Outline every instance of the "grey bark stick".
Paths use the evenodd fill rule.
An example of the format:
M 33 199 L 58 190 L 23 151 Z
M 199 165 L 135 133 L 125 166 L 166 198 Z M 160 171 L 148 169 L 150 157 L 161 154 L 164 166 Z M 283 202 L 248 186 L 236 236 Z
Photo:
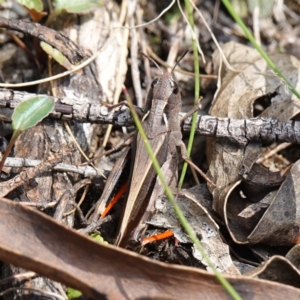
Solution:
M 210 116 L 198 116 L 197 123 L 197 133 L 204 136 L 221 138 L 219 137 L 229 138 L 232 142 L 244 145 L 251 141 L 274 142 L 287 142 L 296 144 L 300 144 L 300 121 L 291 121 L 281 122 L 276 119 L 270 118 L 256 118 L 241 120 L 235 119 L 221 118 Z M 55 111 L 51 113 L 51 117 L 67 120 L 72 120 L 83 123 L 92 123 L 111 124 L 121 126 L 130 126 L 134 124 L 129 109 L 126 104 L 111 108 L 104 104 L 84 103 L 78 98 L 76 99 L 52 97 L 56 103 Z M 15 91 L 8 89 L 0 89 L 0 107 L 5 107 L 13 109 L 21 102 L 37 95 L 25 92 Z M 184 131 L 189 131 L 191 126 L 191 118 L 187 118 L 184 122 L 183 127 Z M 136 109 L 142 111 L 138 106 Z
M 239 119 L 220 118 L 209 116 L 198 116 L 196 129 L 198 134 L 206 136 L 220 138 L 220 137 L 229 138 L 232 142 L 244 145 L 251 141 L 276 142 L 286 142 L 298 144 L 300 143 L 300 121 L 292 121 L 280 122 L 279 120 L 272 118 L 256 118 L 237 120 Z M 184 130 L 189 131 L 191 126 L 191 118 L 188 118 L 184 123 Z
M 59 163 L 53 167 L 53 170 L 58 171 L 69 172 L 73 172 L 79 174 L 80 174 L 85 177 L 95 176 L 99 176 L 98 172 L 92 167 L 91 167 L 87 165 L 81 166 L 77 166 L 63 163 Z M 4 166 L 7 167 L 35 167 L 39 165 L 42 161 L 41 160 L 37 160 L 22 158 L 12 157 L 8 157 L 5 162 Z
M 134 124 L 129 109 L 126 105 L 122 105 L 112 108 L 110 108 L 104 104 L 92 102 L 92 98 L 90 103 L 84 102 L 82 98 L 61 98 L 50 96 L 56 103 L 55 110 L 49 115 L 52 117 L 65 120 L 73 120 L 82 123 L 92 123 L 109 124 L 123 126 L 130 126 Z M 0 89 L 0 107 L 5 107 L 13 109 L 21 102 L 34 97 L 38 96 L 38 94 L 29 93 L 11 90 L 9 89 Z

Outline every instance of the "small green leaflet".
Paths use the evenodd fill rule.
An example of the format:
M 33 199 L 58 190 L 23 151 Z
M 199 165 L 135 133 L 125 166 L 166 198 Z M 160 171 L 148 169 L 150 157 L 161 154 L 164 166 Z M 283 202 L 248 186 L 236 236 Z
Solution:
M 75 289 L 68 287 L 67 290 L 67 295 L 68 299 L 74 299 L 78 298 L 82 296 L 82 293 L 79 291 Z
M 50 112 L 54 110 L 55 103 L 53 99 L 47 96 L 37 96 L 30 99 L 20 103 L 16 108 L 12 116 L 12 124 L 13 130 L 18 131 L 23 131 L 29 128 L 35 126 L 39 122 L 49 115 Z
M 275 1 L 273 0 L 267 0 L 269 1 L 261 0 L 248 0 L 248 6 L 251 13 L 253 14 L 255 7 L 258 7 L 259 9 L 259 17 L 262 18 L 269 16 L 271 13 L 275 4 Z
M 234 9 L 241 19 L 247 17 L 248 11 L 248 9 L 246 0 L 231 0 L 231 3 Z
M 29 9 L 33 9 L 38 12 L 44 11 L 43 10 L 43 4 L 41 0 L 17 0 L 18 3 L 28 8 Z
M 94 8 L 98 7 L 103 4 L 103 1 L 99 0 L 56 0 L 54 1 L 55 5 L 55 10 L 56 12 L 60 12 L 64 10 L 70 13 L 85 13 L 89 12 Z
M 105 244 L 106 244 L 107 246 L 108 242 L 104 240 L 102 236 L 101 236 L 97 233 L 93 233 L 89 235 L 91 236 L 90 237 L 94 240 L 100 243 Z
M 62 66 L 66 68 L 67 70 L 71 70 L 73 66 L 68 60 L 61 52 L 54 48 L 50 45 L 44 42 L 41 42 L 40 45 L 43 50 Z

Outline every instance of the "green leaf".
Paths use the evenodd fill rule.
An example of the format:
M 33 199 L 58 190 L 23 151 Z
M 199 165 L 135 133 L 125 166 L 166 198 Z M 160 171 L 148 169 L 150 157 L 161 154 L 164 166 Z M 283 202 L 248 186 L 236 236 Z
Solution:
M 69 61 L 61 52 L 54 48 L 50 45 L 44 42 L 41 42 L 40 45 L 43 50 L 62 66 L 66 68 L 67 70 L 71 70 L 73 66 Z
M 43 4 L 41 0 L 17 0 L 18 3 L 24 6 L 29 9 L 33 9 L 37 11 L 38 12 L 44 11 L 43 10 Z
M 269 1 L 261 0 L 248 0 L 248 6 L 251 13 L 253 13 L 256 6 L 257 7 L 259 8 L 259 17 L 262 18 L 269 16 L 271 13 L 275 4 L 275 1 L 273 0 L 267 0 Z
M 12 116 L 12 126 L 15 131 L 23 131 L 29 128 L 34 126 L 48 115 L 54 109 L 55 103 L 53 99 L 47 96 L 37 96 L 20 103 L 16 108 Z
M 67 290 L 67 295 L 68 299 L 73 299 L 78 298 L 83 295 L 82 294 L 80 291 L 79 291 L 75 289 L 68 287 Z
M 103 4 L 103 0 L 55 0 L 55 11 L 60 12 L 64 10 L 70 13 L 87 13 L 91 11 L 94 8 L 98 7 Z
M 103 244 L 107 244 L 109 243 L 102 238 L 104 237 L 102 237 L 97 233 L 93 233 L 89 235 L 91 236 L 90 237 L 96 241 Z
M 246 0 L 232 0 L 230 1 L 234 9 L 241 19 L 247 17 L 248 13 L 248 9 L 247 5 Z

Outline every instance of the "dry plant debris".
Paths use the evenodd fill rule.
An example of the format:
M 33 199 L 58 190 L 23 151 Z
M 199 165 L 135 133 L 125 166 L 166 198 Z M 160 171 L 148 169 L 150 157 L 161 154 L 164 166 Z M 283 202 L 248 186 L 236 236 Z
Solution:
M 6 165 L 0 179 L 0 201 L 0 256 L 2 267 L 1 295 L 10 299 L 30 295 L 66 299 L 66 287 L 72 287 L 82 291 L 84 295 L 94 299 L 137 299 L 146 298 L 197 299 L 202 298 L 223 299 L 228 295 L 211 272 L 210 268 L 183 230 L 168 201 L 162 196 L 155 200 L 155 213 L 145 220 L 145 237 L 171 229 L 174 237 L 142 246 L 138 244 L 129 248 L 139 253 L 97 243 L 84 235 L 97 231 L 112 244 L 117 234 L 122 203 L 118 203 L 104 220 L 98 217 L 108 203 L 101 196 L 108 188 L 115 192 L 97 170 L 108 176 L 111 170 L 120 170 L 117 183 L 129 177 L 131 162 L 120 163 L 119 157 L 126 158 L 131 146 L 103 158 L 103 152 L 117 147 L 124 136 L 120 126 L 127 126 L 132 131 L 132 121 L 127 105 L 115 106 L 117 102 L 124 100 L 121 87 L 125 84 L 130 95 L 136 102 L 139 115 L 146 113 L 141 109 L 152 79 L 160 73 L 149 60 L 139 56 L 137 51 L 142 50 L 152 57 L 158 56 L 172 67 L 177 59 L 191 44 L 191 34 L 175 3 L 163 17 L 142 27 L 135 27 L 156 18 L 170 3 L 147 3 L 135 1 L 111 1 L 80 14 L 62 13 L 45 26 L 46 18 L 34 23 L 36 14 L 8 0 L 0 4 L 0 83 L 23 83 L 65 72 L 64 68 L 42 52 L 38 42 L 44 41 L 62 52 L 72 64 L 84 62 L 98 52 L 88 65 L 68 76 L 36 86 L 19 89 L 0 89 L 0 146 L 4 147 L 10 135 L 10 115 L 16 104 L 34 94 L 49 94 L 57 103 L 52 115 L 33 128 L 27 130 L 18 138 L 10 159 L 27 159 L 36 164 L 29 169 L 24 165 Z M 265 62 L 249 44 L 219 1 L 200 1 L 193 1 L 205 18 L 221 47 L 217 48 L 203 21 L 195 11 L 196 34 L 206 61 L 199 61 L 203 77 L 201 81 L 202 99 L 198 131 L 210 138 L 197 137 L 193 150 L 192 160 L 203 169 L 215 184 L 216 188 L 204 182 L 196 185 L 190 174 L 186 181 L 186 188 L 178 196 L 178 202 L 214 265 L 226 277 L 243 299 L 295 299 L 300 296 L 299 251 L 300 232 L 299 199 L 299 147 L 291 144 L 276 150 L 278 140 L 299 143 L 299 101 L 269 69 Z M 300 88 L 299 19 L 297 1 L 276 1 L 266 14 L 257 15 L 250 5 L 244 17 L 271 58 L 296 89 Z M 194 81 L 192 77 L 175 72 L 183 101 L 182 112 L 188 112 L 193 106 Z M 89 158 L 94 158 L 95 174 L 89 179 L 84 179 L 84 174 L 53 168 L 59 163 L 80 168 L 85 161 L 78 148 L 73 149 L 74 138 Z M 193 56 L 189 52 L 180 63 L 182 69 L 193 72 Z M 22 281 L 13 281 L 16 275 L 25 272 L 24 269 L 37 272 Z M 254 127 L 257 117 L 264 118 L 264 126 Z M 74 136 L 69 135 L 63 122 L 69 122 Z M 119 124 L 116 128 L 108 129 L 106 124 Z M 251 123 L 255 134 L 249 139 Z M 189 129 L 189 118 L 183 126 Z M 226 68 L 225 57 L 231 68 Z M 73 148 L 66 154 L 68 147 Z

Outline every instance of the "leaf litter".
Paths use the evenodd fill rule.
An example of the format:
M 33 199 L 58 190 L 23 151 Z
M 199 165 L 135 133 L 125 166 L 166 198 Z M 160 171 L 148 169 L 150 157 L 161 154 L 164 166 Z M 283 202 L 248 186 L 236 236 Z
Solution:
M 265 291 L 263 296 L 274 299 L 295 298 L 299 293 L 299 253 L 298 249 L 299 235 L 298 199 L 299 163 L 295 162 L 282 176 L 279 171 L 270 173 L 267 163 L 257 168 L 256 161 L 269 147 L 258 142 L 250 142 L 245 146 L 237 145 L 227 140 L 207 138 L 206 149 L 208 175 L 218 188 L 209 187 L 211 194 L 204 188 L 184 191 L 178 197 L 178 202 L 217 269 L 225 275 L 244 299 L 253 298 L 262 299 L 260 290 Z M 142 250 L 153 259 L 174 262 L 191 267 L 178 266 L 151 261 L 131 252 L 96 244 L 75 232 L 53 222 L 46 216 L 17 204 L 23 196 L 12 196 L 13 201 L 1 200 L 1 239 L 0 256 L 3 261 L 28 269 L 67 285 L 78 289 L 91 298 L 100 299 L 104 294 L 110 299 L 127 297 L 134 299 L 148 296 L 155 298 L 164 296 L 174 298 L 199 298 L 199 294 L 211 298 L 223 298 L 227 296 L 210 272 L 200 271 L 207 268 L 206 263 L 192 245 L 172 212 L 169 202 L 162 198 L 156 200 L 156 213 L 148 221 L 149 231 L 173 228 L 175 239 L 158 243 Z M 209 112 L 212 116 L 246 119 L 259 116 L 276 118 L 283 121 L 297 118 L 299 107 L 298 101 L 275 75 L 270 72 L 257 52 L 251 48 L 235 42 L 222 44 L 223 53 L 236 73 L 221 66 L 221 85 L 215 96 Z M 112 101 L 117 89 L 115 67 L 104 70 L 110 51 L 108 45 L 92 72 L 99 84 L 100 97 L 95 95 L 94 101 L 99 101 L 102 96 Z M 271 54 L 272 61 L 299 91 L 299 60 L 288 54 Z M 238 245 L 251 252 L 243 261 L 263 262 L 262 257 L 274 255 L 261 266 L 241 276 L 242 270 L 233 254 L 239 250 L 229 251 Z M 56 85 L 57 93 L 74 97 L 88 98 L 88 93 L 76 90 L 74 77 L 80 78 L 81 74 L 75 74 L 71 81 L 71 85 L 60 89 L 61 81 Z M 95 138 L 101 140 L 101 129 L 87 126 L 86 134 L 89 149 L 95 149 Z M 115 56 L 110 57 L 115 66 L 122 65 L 118 59 L 125 59 L 127 54 L 121 50 L 120 35 L 114 41 Z M 52 185 L 58 189 L 53 194 L 58 200 L 65 192 L 64 183 L 53 184 L 52 180 L 46 184 L 49 190 Z M 32 181 L 28 183 L 24 192 L 26 199 L 38 201 L 39 197 L 33 191 Z M 103 16 L 102 20 L 109 22 L 113 15 L 102 7 L 95 10 Z M 220 61 L 218 50 L 212 55 L 215 73 L 219 73 Z M 58 127 L 40 135 L 51 137 L 63 133 L 62 128 Z M 61 222 L 71 227 L 79 225 L 77 219 L 73 213 L 72 221 L 66 217 Z M 28 152 L 22 152 L 22 139 L 16 145 L 16 155 L 28 157 Z M 46 145 L 44 150 L 46 157 L 49 150 L 56 152 L 60 146 Z M 77 178 L 69 180 L 63 175 L 67 187 L 73 186 Z M 82 16 L 85 26 L 89 25 L 90 15 Z M 101 35 L 106 38 L 111 34 L 104 30 Z M 269 103 L 261 109 L 260 101 Z M 82 80 L 81 89 L 89 85 Z M 54 199 L 50 192 L 46 201 Z M 93 41 L 98 45 L 91 34 L 90 46 Z M 69 205 L 61 214 L 71 210 Z M 26 132 L 27 144 L 31 136 Z M 102 27 L 110 26 L 104 23 Z

